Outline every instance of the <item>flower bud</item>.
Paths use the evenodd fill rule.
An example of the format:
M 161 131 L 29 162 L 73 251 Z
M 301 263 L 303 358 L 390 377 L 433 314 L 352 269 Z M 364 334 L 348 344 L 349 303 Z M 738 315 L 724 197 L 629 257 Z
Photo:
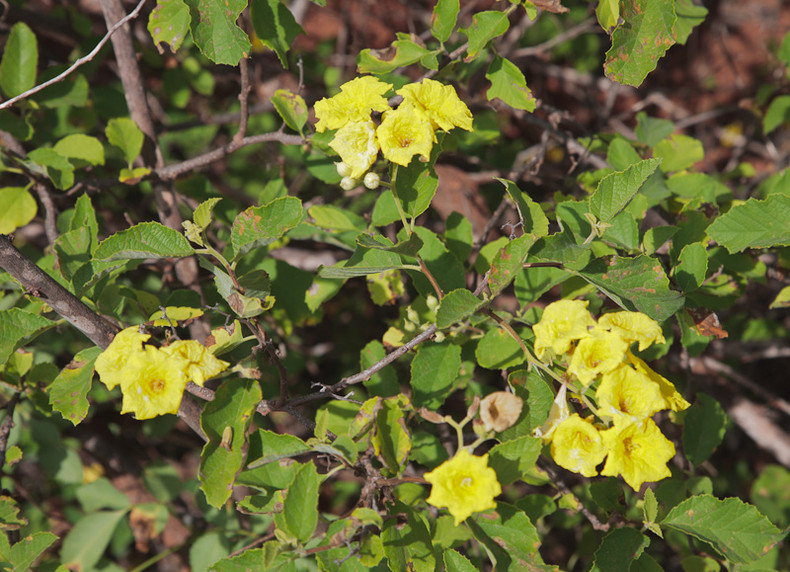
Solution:
M 343 162 L 336 162 L 335 164 L 337 172 L 341 177 L 346 177 L 350 176 L 352 169 L 349 165 Z
M 357 179 L 352 178 L 348 176 L 344 176 L 340 182 L 340 187 L 345 191 L 349 191 L 357 187 L 359 182 Z
M 381 179 L 380 181 L 380 176 L 376 173 L 372 172 L 368 172 L 364 177 L 363 182 L 364 186 L 369 189 L 373 190 L 377 189 L 380 185 Z

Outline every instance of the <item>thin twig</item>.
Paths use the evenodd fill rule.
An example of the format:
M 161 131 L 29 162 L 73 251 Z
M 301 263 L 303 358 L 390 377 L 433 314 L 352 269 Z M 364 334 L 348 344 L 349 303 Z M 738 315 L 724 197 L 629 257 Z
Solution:
M 50 244 L 54 244 L 59 235 L 56 222 L 57 214 L 56 208 L 47 188 L 41 183 L 34 184 L 34 189 L 38 196 L 44 208 L 45 215 L 44 220 L 44 226 L 46 234 Z
M 543 53 L 592 29 L 597 26 L 595 18 L 588 18 L 580 23 L 553 37 L 547 41 L 537 45 L 523 48 L 516 50 L 510 54 L 510 59 L 514 59 L 533 56 Z
M 239 143 L 245 138 L 249 116 L 248 102 L 250 89 L 249 72 L 248 62 L 246 58 L 242 58 L 239 63 L 240 70 L 241 86 L 239 95 L 240 107 L 240 115 L 239 126 L 237 131 L 233 138 L 234 143 Z
M 4 102 L 0 103 L 0 110 L 7 108 L 22 100 L 27 98 L 58 82 L 62 81 L 83 65 L 93 60 L 101 49 L 118 29 L 130 20 L 136 18 L 146 1 L 147 0 L 140 0 L 136 8 L 125 17 L 112 26 L 91 52 L 79 59 L 62 73 L 55 77 L 16 96 Z
M 0 427 L 0 470 L 3 466 L 6 453 L 9 434 L 14 425 L 13 417 L 16 405 L 19 403 L 21 396 L 21 392 L 16 391 L 7 403 L 5 407 L 6 415 Z

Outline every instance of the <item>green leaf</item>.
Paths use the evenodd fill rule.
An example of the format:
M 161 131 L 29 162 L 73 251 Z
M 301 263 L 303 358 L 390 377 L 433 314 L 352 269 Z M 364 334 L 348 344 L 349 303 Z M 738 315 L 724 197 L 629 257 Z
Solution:
M 68 159 L 53 149 L 49 148 L 39 148 L 28 153 L 28 160 L 44 168 L 44 173 L 49 177 L 56 188 L 63 190 L 70 188 L 74 182 L 74 167 Z
M 515 204 L 519 213 L 519 217 L 525 234 L 529 233 L 538 238 L 548 235 L 549 222 L 543 210 L 528 194 L 524 192 L 514 183 L 506 179 L 497 178 L 505 187 L 508 194 Z
M 89 513 L 104 509 L 115 510 L 125 510 L 130 508 L 131 502 L 128 496 L 113 486 L 113 484 L 106 478 L 102 477 L 90 483 L 79 486 L 76 491 L 76 497 L 85 512 Z
M 448 40 L 456 24 L 458 14 L 460 10 L 460 0 L 438 0 L 433 10 L 431 20 L 431 31 L 433 36 L 442 43 Z
M 646 256 L 640 255 L 632 258 L 624 257 L 599 258 L 594 260 L 577 274 L 597 287 L 624 309 L 642 312 L 661 323 L 683 306 L 684 298 L 682 294 L 669 288 L 669 282 L 659 261 Z
M 526 84 L 526 80 L 520 69 L 510 61 L 496 55 L 489 67 L 485 77 L 491 82 L 491 87 L 486 91 L 486 96 L 489 101 L 498 98 L 512 108 L 525 110 L 531 112 L 535 110 L 537 101 Z
M 247 465 L 246 469 L 254 469 L 268 463 L 285 458 L 296 456 L 307 452 L 311 450 L 309 446 L 301 439 L 295 436 L 288 434 L 279 434 L 267 430 L 259 429 L 256 433 L 261 445 L 262 456 L 253 460 Z
M 17 308 L 12 308 L 0 311 L 0 367 L 4 364 L 15 351 L 55 324 L 56 323 L 36 314 Z
M 463 265 L 450 252 L 438 236 L 425 227 L 417 226 L 414 231 L 424 243 L 419 253 L 423 261 L 438 283 L 440 288 L 445 292 L 464 287 L 465 283 L 465 273 Z M 411 275 L 417 289 L 423 296 L 435 296 L 435 291 L 423 273 L 413 270 L 408 270 Z M 405 233 L 401 231 L 401 238 Z
M 393 503 L 390 513 L 405 515 L 405 523 L 400 519 L 386 519 L 381 529 L 381 536 L 390 570 L 422 572 L 436 572 L 436 562 L 431 540 L 432 536 L 424 519 L 410 507 L 397 500 Z
M 482 367 L 489 369 L 506 369 L 510 367 L 518 365 L 524 362 L 526 358 L 522 349 L 518 342 L 507 332 L 500 328 L 495 328 L 488 331 L 478 343 L 475 353 L 477 363 Z
M 126 510 L 117 510 L 113 511 L 101 511 L 83 516 L 69 532 L 63 541 L 60 557 L 61 562 L 66 566 L 73 569 L 86 570 L 92 569 L 98 563 L 109 543 L 119 522 L 126 515 Z
M 704 6 L 696 4 L 691 0 L 675 0 L 675 8 L 677 19 L 675 23 L 674 32 L 675 42 L 684 46 L 693 29 L 693 28 L 701 24 L 706 18 L 708 11 Z
M 609 222 L 626 207 L 647 179 L 656 169 L 661 162 L 661 159 L 650 159 L 635 163 L 621 172 L 611 173 L 602 179 L 589 199 L 590 212 L 601 222 Z
M 149 17 L 147 28 L 159 53 L 163 55 L 164 51 L 159 44 L 166 43 L 174 54 L 179 49 L 189 31 L 191 19 L 189 8 L 182 0 L 158 0 Z
M 654 148 L 654 156 L 658 158 L 662 158 L 661 169 L 664 172 L 673 172 L 688 168 L 704 158 L 704 149 L 701 142 L 697 139 L 684 135 L 678 134 L 674 134 L 658 143 Z
M 60 139 L 53 147 L 54 151 L 69 159 L 77 159 L 88 163 L 94 165 L 104 165 L 104 148 L 100 141 L 94 137 L 82 134 L 73 134 Z
M 23 22 L 18 22 L 13 25 L 5 43 L 3 54 L 0 60 L 0 88 L 8 98 L 14 97 L 34 87 L 37 73 L 38 57 L 38 49 L 35 35 L 29 27 Z
M 330 279 L 344 279 L 365 276 L 373 274 L 379 274 L 388 270 L 404 268 L 402 265 L 394 265 L 392 266 L 353 266 L 349 267 L 337 266 L 319 266 L 318 271 L 318 277 Z
M 195 209 L 193 213 L 193 222 L 199 227 L 201 231 L 208 227 L 212 220 L 214 207 L 223 199 L 221 198 L 210 198 L 199 204 Z
M 0 234 L 11 234 L 18 228 L 25 226 L 34 218 L 37 212 L 37 203 L 33 197 L 26 188 L 20 187 L 5 187 L 0 190 L 0 202 L 3 206 L 0 212 Z
M 542 440 L 528 435 L 524 435 L 512 440 L 504 441 L 493 447 L 489 452 L 489 466 L 495 470 L 499 483 L 503 486 L 523 479 L 526 474 L 534 467 L 542 448 Z
M 37 558 L 50 546 L 59 539 L 56 535 L 50 532 L 37 532 L 20 540 L 13 545 L 8 556 L 8 560 L 15 570 L 23 571 L 32 569 L 32 565 Z
M 698 466 L 705 462 L 712 454 L 723 438 L 729 422 L 729 418 L 723 408 L 716 400 L 704 393 L 697 393 L 695 403 L 686 413 L 683 428 L 683 450 L 687 458 L 693 465 Z
M 27 520 L 19 516 L 19 507 L 14 499 L 8 496 L 0 496 L 0 530 L 4 531 L 17 530 L 22 526 L 27 525 Z
M 400 391 L 400 386 L 398 380 L 398 376 L 393 366 L 386 366 L 373 374 L 369 380 L 363 382 L 370 395 L 374 396 L 387 397 L 397 395 Z M 378 340 L 373 339 L 360 351 L 360 369 L 363 370 L 368 368 L 385 358 L 386 352 L 382 343 Z
M 21 141 L 28 141 L 33 136 L 34 132 L 33 126 L 31 123 L 31 114 L 20 115 L 7 109 L 4 109 L 0 111 L 0 123 L 3 127 L 3 130 L 7 132 L 15 138 Z
M 790 95 L 781 95 L 772 100 L 762 120 L 763 132 L 766 136 L 779 127 L 790 121 Z
M 776 296 L 769 306 L 769 309 L 786 308 L 790 307 L 790 286 L 785 286 Z
M 601 27 L 608 33 L 613 27 L 617 25 L 620 15 L 620 4 L 619 0 L 599 0 L 598 4 L 595 11 L 597 19 Z
M 445 220 L 445 231 L 442 237 L 447 247 L 456 257 L 459 261 L 463 262 L 467 260 L 472 250 L 474 241 L 473 228 L 471 222 L 465 217 L 454 210 Z
M 523 405 L 521 414 L 515 425 L 502 432 L 498 437 L 502 440 L 512 440 L 522 436 L 531 436 L 536 428 L 541 426 L 546 421 L 555 396 L 553 391 L 547 382 L 534 370 L 518 369 L 509 374 L 508 383 L 513 389 L 515 394 L 522 399 Z
M 518 274 L 524 271 L 523 265 L 529 251 L 535 240 L 534 235 L 529 235 L 525 234 L 511 241 L 500 250 L 496 254 L 491 264 L 488 280 L 489 288 L 493 296 L 499 293 L 513 281 Z
M 215 63 L 236 66 L 241 59 L 248 56 L 251 45 L 248 36 L 236 25 L 236 20 L 247 5 L 246 0 L 225 0 L 221 2 L 214 0 L 186 0 L 191 10 L 192 33 L 195 43 L 203 54 Z
M 446 572 L 477 572 L 478 568 L 471 563 L 467 558 L 456 551 L 452 549 L 446 549 L 443 554 L 443 559 Z
M 451 291 L 444 296 L 437 310 L 436 324 L 439 329 L 447 328 L 460 321 L 465 319 L 470 316 L 486 303 L 471 292 L 464 288 Z
M 60 372 L 47 389 L 50 404 L 54 410 L 59 412 L 64 418 L 72 422 L 76 427 L 86 416 L 89 406 L 87 394 L 91 387 L 95 361 L 102 350 L 96 346 L 82 351 L 75 355 L 74 359 Z
M 94 258 L 101 260 L 116 260 L 149 259 L 184 257 L 192 255 L 194 251 L 184 235 L 157 222 L 147 222 L 139 224 L 110 236 L 99 244 L 94 254 Z
M 287 232 L 297 226 L 302 219 L 304 214 L 301 201 L 297 198 L 288 196 L 279 198 L 261 207 L 251 207 L 240 213 L 234 221 L 231 230 L 231 241 L 237 257 L 255 247 L 266 246 L 279 239 Z
M 393 182 L 394 189 L 402 204 L 404 212 L 408 218 L 415 218 L 424 212 L 429 207 L 438 187 L 438 177 L 430 164 L 417 161 L 412 161 L 408 167 L 398 167 Z
M 391 190 L 386 190 L 381 193 L 375 203 L 371 217 L 371 223 L 377 227 L 385 226 L 392 223 L 400 220 L 400 216 Z
M 469 62 L 477 58 L 488 43 L 492 40 L 504 34 L 509 29 L 509 23 L 507 15 L 503 12 L 495 11 L 484 11 L 474 14 L 472 25 L 467 28 L 458 30 L 468 37 L 469 43 L 464 61 Z
M 540 546 L 540 538 L 535 527 L 525 513 L 506 503 L 498 502 L 494 518 L 471 518 L 466 521 L 473 532 L 476 539 L 485 545 L 495 559 L 494 569 L 514 572 L 527 570 L 544 569 L 542 559 L 538 550 Z
M 318 507 L 319 487 L 324 478 L 317 473 L 314 463 L 308 462 L 301 466 L 297 472 L 292 482 L 288 487 L 283 506 L 282 513 L 275 513 L 275 522 L 278 528 L 286 530 L 302 544 L 310 539 L 318 523 Z
M 752 485 L 750 495 L 751 502 L 776 525 L 785 528 L 790 524 L 790 471 L 786 468 L 779 465 L 766 465 Z
M 438 69 L 438 64 L 436 57 L 440 50 L 431 51 L 413 41 L 408 34 L 397 33 L 397 40 L 392 42 L 392 46 L 395 50 L 395 54 L 391 59 L 385 60 L 377 57 L 377 50 L 363 49 L 357 59 L 359 73 L 385 74 L 391 72 L 400 67 L 404 67 L 419 62 L 430 69 Z
M 131 168 L 134 161 L 140 153 L 142 149 L 144 138 L 143 134 L 132 119 L 125 117 L 116 118 L 110 119 L 105 130 L 109 143 L 118 148 L 123 152 L 127 165 Z
M 287 6 L 279 0 L 250 0 L 250 15 L 255 32 L 263 45 L 268 47 L 275 52 L 283 67 L 288 70 L 287 53 L 290 49 L 296 36 L 304 33 Z M 301 105 L 304 109 L 304 101 Z M 297 131 L 302 132 L 300 127 Z
M 775 194 L 762 201 L 751 197 L 744 203 L 733 207 L 726 213 L 716 218 L 707 230 L 707 235 L 732 253 L 739 252 L 747 248 L 766 248 L 776 246 L 785 246 L 790 244 L 790 195 Z
M 249 445 L 247 437 L 247 432 L 258 404 L 262 398 L 260 386 L 256 380 L 244 379 L 230 379 L 222 384 L 216 391 L 214 399 L 206 405 L 201 416 L 201 426 L 208 439 L 202 451 L 199 478 L 203 491 L 209 504 L 217 508 L 221 508 L 230 497 L 236 476 L 241 470 L 247 455 Z
M 638 87 L 649 73 L 655 68 L 657 62 L 674 43 L 674 30 L 676 18 L 674 7 L 664 0 L 635 0 L 622 3 L 620 15 L 625 22 L 615 29 L 612 35 L 612 48 L 607 52 L 604 68 L 607 77 L 622 84 Z
M 721 500 L 709 495 L 700 495 L 688 499 L 673 508 L 661 523 L 663 527 L 678 530 L 710 544 L 732 563 L 745 564 L 762 557 L 769 549 L 786 536 L 787 532 L 778 529 L 754 507 L 736 498 L 729 498 Z
M 74 212 L 69 223 L 68 231 L 83 228 L 87 229 L 91 244 L 90 250 L 92 254 L 98 243 L 97 237 L 98 235 L 98 224 L 95 210 L 87 193 L 83 193 L 77 200 L 74 207 Z
M 295 94 L 286 89 L 278 89 L 270 99 L 277 112 L 284 121 L 286 125 L 303 136 L 303 130 L 308 118 L 307 106 L 301 95 Z
M 411 364 L 411 376 L 410 383 L 413 391 L 412 398 L 415 408 L 424 406 L 432 410 L 438 408 L 445 400 L 456 378 L 461 367 L 461 347 L 455 344 L 445 343 L 436 343 L 420 346 Z
M 674 123 L 668 120 L 664 119 L 650 117 L 644 112 L 637 113 L 637 125 L 635 129 L 635 133 L 638 141 L 649 147 L 653 147 L 660 141 L 671 135 L 674 130 Z
M 356 240 L 357 244 L 362 247 L 383 250 L 389 252 L 414 258 L 423 246 L 423 242 L 415 232 L 405 240 L 399 242 L 398 244 L 394 245 L 387 238 L 380 236 L 373 236 L 366 234 L 360 234 Z
M 697 289 L 702 283 L 705 278 L 707 272 L 708 260 L 706 248 L 701 242 L 696 242 L 684 246 L 679 256 L 679 261 L 673 270 L 675 280 L 684 292 L 688 293 Z
M 375 420 L 376 430 L 372 440 L 375 452 L 381 459 L 386 467 L 394 474 L 400 474 L 408 460 L 411 449 L 411 438 L 406 425 L 405 410 L 408 406 L 408 398 L 402 395 L 382 399 L 380 409 L 376 415 Z
M 308 215 L 312 218 L 315 225 L 321 228 L 340 232 L 349 231 L 364 232 L 367 227 L 366 221 L 360 216 L 348 210 L 329 204 L 325 205 L 317 205 L 313 206 L 308 209 Z
M 597 572 L 629 572 L 633 563 L 650 544 L 650 539 L 636 529 L 628 527 L 624 527 L 610 531 L 603 539 L 594 556 L 594 563 L 591 570 Z

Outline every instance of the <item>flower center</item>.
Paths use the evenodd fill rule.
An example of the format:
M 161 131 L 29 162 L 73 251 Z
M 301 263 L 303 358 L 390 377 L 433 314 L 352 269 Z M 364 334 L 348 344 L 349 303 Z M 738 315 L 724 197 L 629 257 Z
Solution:
M 165 381 L 161 379 L 153 379 L 150 383 L 150 388 L 152 392 L 157 393 L 161 393 L 165 388 Z
M 400 143 L 399 144 L 401 148 L 405 148 L 409 147 L 412 143 L 413 139 L 406 137 L 401 137 L 398 143 Z
M 460 481 L 460 486 L 463 487 L 468 487 L 472 486 L 472 479 L 469 475 Z

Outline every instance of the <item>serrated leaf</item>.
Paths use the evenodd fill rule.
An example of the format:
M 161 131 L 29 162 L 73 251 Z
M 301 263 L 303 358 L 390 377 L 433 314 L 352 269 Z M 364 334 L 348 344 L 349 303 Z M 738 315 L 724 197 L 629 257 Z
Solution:
M 91 387 L 95 361 L 101 352 L 101 348 L 93 347 L 82 351 L 75 355 L 73 360 L 60 372 L 47 389 L 49 396 L 49 402 L 53 409 L 58 412 L 75 426 L 81 422 L 86 416 L 89 406 L 87 394 Z
M 408 405 L 408 398 L 402 395 L 381 400 L 381 407 L 376 415 L 375 420 L 376 431 L 371 440 L 376 453 L 390 472 L 400 474 L 404 468 L 411 450 L 411 437 L 406 424 L 405 410 Z
M 489 466 L 495 470 L 499 483 L 503 486 L 522 479 L 533 468 L 542 449 L 542 440 L 528 435 L 524 435 L 512 440 L 506 440 L 494 446 L 489 452 Z
M 775 194 L 762 201 L 751 197 L 744 203 L 733 207 L 726 213 L 716 218 L 707 230 L 707 235 L 732 253 L 739 252 L 747 248 L 767 248 L 777 246 L 785 246 L 790 244 L 790 195 Z
M 261 207 L 251 207 L 240 213 L 234 221 L 231 230 L 231 240 L 237 257 L 252 248 L 265 246 L 279 239 L 287 232 L 298 225 L 304 214 L 301 201 L 294 197 L 281 197 Z
M 397 33 L 398 39 L 392 42 L 392 47 L 396 52 L 391 59 L 383 59 L 378 57 L 378 51 L 367 49 L 361 51 L 357 59 L 358 71 L 362 73 L 382 74 L 391 72 L 400 67 L 404 67 L 419 62 L 430 69 L 438 69 L 438 64 L 435 56 L 441 51 L 437 50 L 431 51 L 413 41 L 408 34 Z
M 303 135 L 303 128 L 306 123 L 308 118 L 307 107 L 305 102 L 301 95 L 295 94 L 286 89 L 277 89 L 271 99 L 272 104 L 287 126 Z
M 437 409 L 445 400 L 453 383 L 456 379 L 461 366 L 461 347 L 455 344 L 442 343 L 424 345 L 420 346 L 411 364 L 411 374 L 410 383 L 413 391 L 412 398 L 415 409 L 424 406 L 432 410 Z
M 489 101 L 497 98 L 513 108 L 525 110 L 531 112 L 535 110 L 537 101 L 526 84 L 526 80 L 520 69 L 510 61 L 497 55 L 490 65 L 485 76 L 491 83 L 491 87 L 486 91 L 486 96 Z
M 449 38 L 456 24 L 458 14 L 460 10 L 460 0 L 438 0 L 433 10 L 431 20 L 431 31 L 433 36 L 441 42 L 446 42 Z
M 18 22 L 13 25 L 7 38 L 0 63 L 0 88 L 8 98 L 15 97 L 35 86 L 38 62 L 38 49 L 35 35 L 28 25 L 22 22 Z
M 5 187 L 0 190 L 0 204 L 3 205 L 0 215 L 0 234 L 11 234 L 18 228 L 25 226 L 34 218 L 37 212 L 37 203 L 33 197 L 26 188 L 20 187 Z
M 507 15 L 503 12 L 495 11 L 484 11 L 474 14 L 472 25 L 467 28 L 458 30 L 468 37 L 469 43 L 464 61 L 469 62 L 477 58 L 488 43 L 492 40 L 504 34 L 509 28 L 509 23 Z
M 625 21 L 615 29 L 612 35 L 612 48 L 607 52 L 604 68 L 607 77 L 622 84 L 638 87 L 649 73 L 655 68 L 657 62 L 674 43 L 674 30 L 676 17 L 673 5 L 665 0 L 635 0 L 631 2 L 621 3 L 620 17 Z
M 721 500 L 709 495 L 700 495 L 688 499 L 673 508 L 660 524 L 664 527 L 678 530 L 710 544 L 730 561 L 737 564 L 749 563 L 763 556 L 769 549 L 786 536 L 787 532 L 778 529 L 753 506 L 735 498 Z
M 27 525 L 27 520 L 19 516 L 20 508 L 14 499 L 8 496 L 0 496 L 0 531 L 18 530 L 22 526 Z
M 535 236 L 525 234 L 511 241 L 497 252 L 491 264 L 488 280 L 489 288 L 493 296 L 500 292 L 512 282 L 518 274 L 524 270 L 523 266 L 529 250 L 535 241 Z
M 651 148 L 655 146 L 658 142 L 672 134 L 674 130 L 674 125 L 671 121 L 664 119 L 650 117 L 644 112 L 637 113 L 637 125 L 635 129 L 635 133 L 638 141 Z
M 624 209 L 636 194 L 647 179 L 656 169 L 661 162 L 661 159 L 648 159 L 632 165 L 621 172 L 611 173 L 602 179 L 589 199 L 590 212 L 601 222 L 608 222 Z
M 683 429 L 683 451 L 690 462 L 694 465 L 698 466 L 704 462 L 710 457 L 722 440 L 729 423 L 729 418 L 720 404 L 713 398 L 703 393 L 697 393 L 695 402 L 690 409 L 686 411 Z
M 72 134 L 61 139 L 54 145 L 53 149 L 58 153 L 66 158 L 82 160 L 92 165 L 104 165 L 104 149 L 100 141 L 94 137 L 82 134 Z
M 121 150 L 130 169 L 134 161 L 140 153 L 142 149 L 144 138 L 143 134 L 131 118 L 125 117 L 116 118 L 110 119 L 105 130 L 109 143 Z
M 707 272 L 708 260 L 706 248 L 702 243 L 696 242 L 684 246 L 679 256 L 678 263 L 673 270 L 675 280 L 684 292 L 688 293 L 699 288 L 705 278 Z
M 478 343 L 475 353 L 477 363 L 482 367 L 489 369 L 506 369 L 510 367 L 518 365 L 524 362 L 526 358 L 520 345 L 508 332 L 500 328 L 495 328 L 488 331 Z
M 256 380 L 244 379 L 230 379 L 222 384 L 216 391 L 214 399 L 206 405 L 201 416 L 201 426 L 208 439 L 202 450 L 199 477 L 201 489 L 205 493 L 208 503 L 217 508 L 221 508 L 230 496 L 236 476 L 241 470 L 247 455 L 249 445 L 247 433 L 258 403 L 262 398 L 260 386 Z
M 236 23 L 239 16 L 247 5 L 246 0 L 225 0 L 221 2 L 214 0 L 187 0 L 191 13 L 192 33 L 195 43 L 203 54 L 215 63 L 236 66 L 242 58 L 247 58 L 251 45 L 249 39 Z
M 262 456 L 252 461 L 247 465 L 246 469 L 254 469 L 263 465 L 271 462 L 305 453 L 311 450 L 309 446 L 301 439 L 295 436 L 287 434 L 279 434 L 266 430 L 258 429 L 257 436 L 261 444 Z
M 6 363 L 11 354 L 44 331 L 55 325 L 55 323 L 41 316 L 18 308 L 12 308 L 0 311 L 0 366 Z
M 516 205 L 523 228 L 525 234 L 529 233 L 539 238 L 547 235 L 549 224 L 548 219 L 539 204 L 534 201 L 514 183 L 506 179 L 498 178 L 496 180 L 502 183 L 511 199 Z
M 150 14 L 147 29 L 152 38 L 155 46 L 161 55 L 164 51 L 159 44 L 166 43 L 174 54 L 179 49 L 189 31 L 191 19 L 189 7 L 181 0 L 157 0 L 157 4 Z
M 389 519 L 385 520 L 381 530 L 381 536 L 386 557 L 391 570 L 407 570 L 415 572 L 435 572 L 437 568 L 429 530 L 424 520 L 410 507 L 399 501 L 395 501 L 391 509 L 391 514 L 405 514 L 405 523 L 398 519 Z
M 288 487 L 281 513 L 274 515 L 278 528 L 283 528 L 299 541 L 303 543 L 310 539 L 318 523 L 318 507 L 319 487 L 323 479 L 317 472 L 313 462 L 303 464 L 296 473 L 293 481 Z
M 275 52 L 283 67 L 288 70 L 287 54 L 296 36 L 305 32 L 297 22 L 287 6 L 279 0 L 250 0 L 250 16 L 256 33 L 262 44 L 268 47 Z
M 116 527 L 125 514 L 126 510 L 118 510 L 114 511 L 101 511 L 87 515 L 80 519 L 69 532 L 63 541 L 60 557 L 61 562 L 66 566 L 75 569 L 88 570 L 94 568 L 109 544 Z
M 447 292 L 465 286 L 465 271 L 463 265 L 456 257 L 452 255 L 443 242 L 430 230 L 421 226 L 416 226 L 414 231 L 424 243 L 419 254 L 425 264 L 443 292 Z M 414 285 L 423 296 L 431 296 L 436 295 L 435 290 L 422 272 L 411 269 L 408 271 L 414 281 Z M 401 238 L 405 233 L 401 231 Z
M 650 539 L 636 529 L 628 527 L 624 527 L 610 531 L 603 539 L 594 556 L 594 562 L 592 570 L 596 572 L 628 572 L 634 562 L 650 544 Z
M 157 222 L 147 222 L 139 224 L 110 236 L 99 244 L 94 254 L 94 258 L 98 260 L 123 260 L 168 258 L 185 257 L 194 254 L 194 250 L 182 234 Z
M 443 558 L 446 572 L 477 572 L 478 568 L 471 563 L 467 558 L 456 551 L 448 548 L 443 552 Z
M 216 204 L 220 202 L 223 198 L 210 198 L 200 203 L 195 209 L 193 213 L 193 222 L 199 227 L 201 231 L 208 227 L 212 220 L 213 212 Z
M 364 218 L 348 210 L 332 205 L 315 205 L 308 209 L 309 216 L 313 219 L 313 223 L 318 227 L 339 232 L 350 231 L 362 232 L 366 229 L 367 225 Z
M 360 234 L 356 240 L 357 244 L 362 247 L 383 250 L 389 252 L 414 258 L 420 250 L 424 243 L 415 232 L 405 240 L 403 240 L 394 245 L 386 238 L 379 236 L 372 236 L 365 234 Z
M 424 212 L 429 207 L 438 187 L 438 177 L 432 166 L 428 163 L 423 163 L 419 161 L 412 161 L 408 167 L 398 167 L 396 176 L 393 182 L 396 193 L 402 204 L 403 210 L 408 218 L 415 218 Z
M 74 167 L 68 159 L 53 149 L 49 148 L 38 148 L 28 153 L 28 160 L 44 168 L 44 171 L 51 180 L 54 186 L 59 189 L 64 190 L 72 186 L 74 182 Z
M 484 544 L 494 556 L 497 570 L 517 572 L 526 570 L 545 569 L 539 552 L 540 540 L 536 529 L 525 513 L 506 503 L 498 502 L 495 518 L 471 518 L 466 521 L 478 541 Z
M 91 254 L 94 250 L 98 243 L 97 237 L 98 235 L 98 224 L 95 210 L 87 193 L 83 193 L 76 201 L 73 214 L 69 223 L 69 230 L 74 230 L 78 228 L 87 228 L 91 241 Z
M 656 144 L 653 151 L 654 157 L 663 159 L 661 166 L 662 172 L 673 172 L 688 168 L 704 158 L 704 149 L 700 141 L 692 137 L 680 134 L 674 134 Z
M 8 559 L 14 570 L 30 570 L 35 560 L 50 546 L 59 539 L 56 535 L 50 532 L 38 532 L 29 535 L 15 543 L 11 548 Z
M 470 316 L 486 303 L 476 296 L 469 290 L 462 288 L 447 293 L 442 300 L 437 311 L 436 324 L 439 329 L 444 329 Z

